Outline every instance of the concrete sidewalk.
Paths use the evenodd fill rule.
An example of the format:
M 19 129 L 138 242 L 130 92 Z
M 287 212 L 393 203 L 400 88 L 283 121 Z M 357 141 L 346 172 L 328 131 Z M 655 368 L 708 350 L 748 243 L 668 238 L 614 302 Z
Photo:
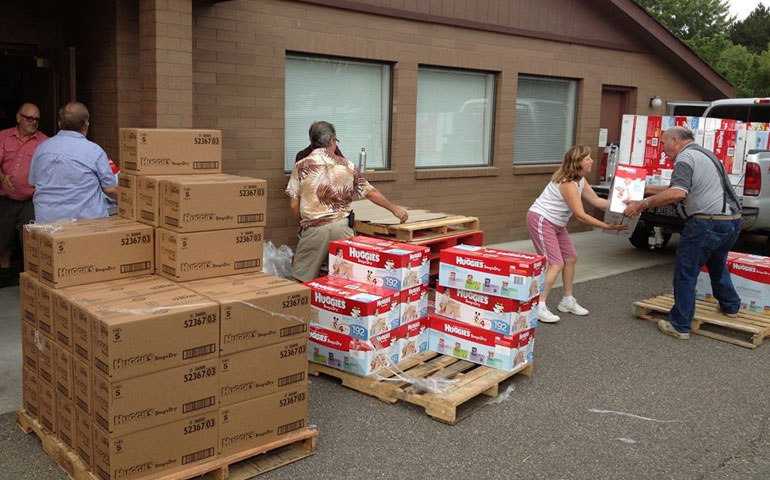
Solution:
M 674 237 L 664 249 L 652 251 L 646 251 L 638 249 L 632 246 L 626 237 L 608 234 L 596 228 L 596 230 L 571 234 L 571 237 L 579 256 L 576 271 L 575 284 L 640 269 L 669 263 L 674 261 L 676 246 L 678 235 Z M 535 249 L 530 239 L 495 244 L 487 246 L 502 249 L 535 254 Z M 562 284 L 560 276 L 554 286 L 559 288 Z

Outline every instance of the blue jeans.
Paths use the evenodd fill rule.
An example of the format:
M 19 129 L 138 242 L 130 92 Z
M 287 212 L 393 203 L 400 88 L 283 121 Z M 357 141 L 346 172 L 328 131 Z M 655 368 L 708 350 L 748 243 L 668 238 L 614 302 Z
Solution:
M 723 313 L 737 313 L 740 307 L 740 299 L 732 283 L 726 264 L 727 255 L 740 234 L 740 220 L 711 220 L 692 217 L 687 222 L 682 232 L 676 253 L 676 262 L 673 281 L 675 303 L 669 314 L 670 324 L 681 333 L 690 333 L 695 309 L 695 292 L 696 280 L 703 265 L 707 265 L 714 297 L 718 300 Z

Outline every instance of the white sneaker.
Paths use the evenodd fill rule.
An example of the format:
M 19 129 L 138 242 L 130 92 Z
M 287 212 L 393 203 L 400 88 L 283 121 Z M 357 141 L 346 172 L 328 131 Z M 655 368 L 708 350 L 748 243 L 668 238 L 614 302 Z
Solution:
M 547 323 L 555 323 L 559 321 L 560 317 L 550 312 L 550 310 L 545 306 L 538 306 L 537 312 L 538 314 L 538 322 Z
M 578 304 L 576 300 L 569 301 L 562 299 L 557 307 L 558 311 L 566 313 L 571 313 L 580 316 L 585 316 L 589 314 L 589 311 L 580 305 Z

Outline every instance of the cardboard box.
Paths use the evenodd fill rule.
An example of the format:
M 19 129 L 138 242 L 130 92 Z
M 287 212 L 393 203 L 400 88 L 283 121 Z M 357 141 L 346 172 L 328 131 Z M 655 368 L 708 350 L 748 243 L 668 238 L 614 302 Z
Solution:
M 56 399 L 54 386 L 45 381 L 40 381 L 39 377 L 38 382 L 39 392 L 38 396 L 39 414 L 39 419 L 44 428 L 54 435 L 57 432 Z
M 92 337 L 92 367 L 114 381 L 198 362 L 218 357 L 219 321 L 219 305 L 194 292 L 181 288 L 147 296 L 116 300 L 108 306 L 85 307 L 93 313 L 90 318 Z
M 71 449 L 75 450 L 75 433 L 76 429 L 75 410 L 71 399 L 57 391 L 55 395 L 56 397 L 56 411 L 57 437 L 61 440 Z
M 179 233 L 160 228 L 156 229 L 156 266 L 158 274 L 179 282 L 253 272 L 261 271 L 262 265 L 264 227 L 221 230 L 190 233 Z
M 71 352 L 73 347 L 73 332 L 71 302 L 64 296 L 60 290 L 51 290 L 52 300 L 52 314 L 55 339 L 57 343 Z
M 727 260 L 727 268 L 730 274 L 733 285 L 741 300 L 741 309 L 750 312 L 770 316 L 770 257 L 761 256 L 738 252 L 729 252 Z M 707 268 L 703 266 L 696 283 L 696 299 L 716 302 L 713 293 Z
M 57 392 L 63 395 L 67 398 L 73 400 L 74 381 L 73 374 L 73 362 L 71 353 L 56 342 L 53 346 L 55 381 L 55 385 Z
M 38 365 L 38 379 L 45 382 L 53 388 L 55 385 L 55 369 L 54 346 L 55 342 L 48 336 L 37 331 L 35 334 L 35 345 L 37 349 Z
M 527 301 L 539 295 L 543 288 L 544 283 L 545 257 L 510 251 L 466 245 L 459 245 L 441 251 L 440 256 L 439 283 L 442 286 L 480 292 L 521 301 Z
M 400 292 L 348 280 L 328 276 L 304 283 L 311 291 L 311 323 L 358 339 L 365 340 L 398 327 L 400 323 Z
M 161 226 L 169 230 L 183 233 L 226 229 L 259 227 L 266 225 L 266 202 L 267 184 L 265 180 L 227 175 L 200 177 L 192 176 L 161 180 Z
M 221 408 L 219 414 L 219 456 L 225 456 L 261 446 L 286 437 L 294 432 L 304 429 L 307 424 L 307 412 L 308 394 L 307 385 L 303 384 L 294 388 Z
M 37 341 L 38 335 L 37 330 L 26 322 L 22 322 L 21 328 L 23 365 L 29 368 L 37 374 L 39 366 L 39 357 Z
M 20 283 L 20 297 L 21 313 L 22 319 L 34 328 L 38 328 L 36 316 L 37 314 L 36 306 L 37 284 L 39 283 L 33 276 L 26 272 L 22 272 L 19 277 Z
M 393 332 L 398 339 L 399 345 L 399 362 L 408 358 L 427 351 L 429 347 L 428 322 L 428 316 L 403 324 Z
M 394 290 L 402 290 L 423 284 L 427 285 L 429 281 L 429 273 L 430 250 L 426 247 L 407 244 L 364 236 L 357 236 L 351 238 L 333 241 L 329 245 L 329 273 L 333 276 Z
M 120 167 L 123 172 L 139 175 L 194 174 L 217 173 L 221 172 L 222 154 L 222 138 L 220 130 L 171 129 L 121 128 L 119 150 Z
M 220 359 L 220 399 L 221 405 L 229 405 L 289 388 L 296 388 L 298 384 L 305 384 L 307 380 L 307 339 L 293 340 L 233 354 Z
M 177 289 L 179 285 L 169 280 L 153 275 L 144 275 L 146 276 L 135 277 L 88 285 L 69 287 L 56 291 L 62 298 L 66 298 L 71 314 L 71 318 L 73 341 L 73 352 L 75 356 L 90 365 L 92 348 L 91 331 L 92 314 L 87 307 L 95 308 L 100 305 L 109 304 L 117 299 L 134 298 Z
M 218 376 L 219 360 L 218 358 L 118 381 L 112 381 L 95 372 L 92 376 L 93 382 L 93 418 L 97 426 L 113 435 L 122 435 L 216 410 L 218 406 L 219 374 Z
M 23 228 L 23 245 L 24 267 L 25 273 L 37 279 L 39 275 L 39 243 L 37 234 L 38 230 L 34 228 L 34 224 L 26 224 Z
M 306 287 L 289 280 L 261 273 L 254 273 L 188 282 L 182 285 L 220 304 L 220 355 L 223 356 L 276 343 L 306 339 L 310 314 L 310 290 Z
M 611 196 L 608 209 L 612 212 L 619 213 L 623 213 L 627 206 L 626 202 L 642 200 L 644 196 L 645 182 L 647 174 L 647 170 L 643 168 L 624 165 L 617 165 L 610 192 Z
M 120 436 L 111 436 L 95 425 L 93 429 L 94 473 L 103 480 L 131 480 L 155 475 L 164 472 L 169 473 L 215 459 L 217 455 L 218 431 L 218 411 L 211 412 Z
M 118 213 L 121 217 L 133 220 L 137 220 L 137 210 L 138 176 L 120 172 L 118 178 L 117 190 L 118 196 Z
M 77 358 L 73 358 L 73 394 L 75 406 L 84 413 L 91 414 L 92 382 L 90 366 Z
M 400 291 L 400 326 L 428 315 L 428 295 L 429 289 L 428 285 L 423 284 Z
M 82 460 L 89 468 L 93 469 L 93 425 L 91 416 L 76 407 L 75 412 L 75 419 L 76 423 L 75 430 L 75 450 Z
M 23 407 L 28 415 L 34 418 L 38 418 L 39 414 L 39 388 L 37 371 L 24 364 L 22 371 L 22 391 Z
M 331 330 L 317 326 L 311 325 L 309 334 L 308 353 L 308 360 L 352 373 L 361 376 L 367 376 L 385 367 L 398 363 L 401 345 L 397 336 L 398 329 L 389 331 L 365 341 Z
M 121 278 L 141 275 L 153 272 L 154 252 L 153 231 L 152 227 L 134 222 L 122 225 L 114 222 L 110 224 L 53 232 L 40 231 L 40 279 L 42 283 L 55 288 L 100 282 Z
M 160 207 L 161 201 L 160 188 L 160 181 L 164 179 L 171 179 L 177 177 L 174 175 L 169 176 L 157 175 L 147 176 L 143 175 L 138 177 L 137 200 L 137 221 L 156 227 L 160 225 Z
M 37 325 L 39 330 L 54 339 L 55 335 L 53 323 L 53 304 L 52 289 L 43 283 L 38 282 L 36 285 L 36 313 Z
M 539 296 L 525 302 L 502 297 L 498 297 L 481 293 L 445 287 L 438 285 L 436 289 L 435 312 L 440 315 L 467 324 L 472 325 L 504 335 L 511 335 L 517 332 L 537 327 L 537 304 Z
M 459 322 L 437 315 L 429 315 L 429 322 L 430 327 L 429 336 L 429 345 L 431 350 L 482 365 L 507 371 L 512 371 L 524 364 L 532 361 L 532 357 L 534 342 L 534 329 L 520 332 L 510 336 L 502 335 L 477 327 Z

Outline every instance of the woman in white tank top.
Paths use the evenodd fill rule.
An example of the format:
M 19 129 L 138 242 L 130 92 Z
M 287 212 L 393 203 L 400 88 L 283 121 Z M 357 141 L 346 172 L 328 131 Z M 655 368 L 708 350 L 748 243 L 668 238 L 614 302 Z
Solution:
M 539 321 L 546 323 L 556 323 L 561 318 L 550 312 L 546 305 L 547 297 L 560 272 L 563 280 L 563 297 L 557 308 L 561 312 L 579 315 L 588 315 L 588 311 L 577 303 L 573 295 L 574 276 L 577 253 L 565 227 L 572 216 L 583 223 L 608 230 L 625 230 L 625 225 L 609 224 L 595 218 L 583 210 L 582 198 L 598 209 L 607 209 L 608 200 L 599 198 L 584 178 L 592 169 L 594 161 L 589 146 L 578 145 L 572 147 L 566 152 L 561 165 L 551 178 L 549 183 L 530 208 L 527 215 L 527 227 L 538 254 L 545 256 L 547 260 L 544 290 L 540 296 L 538 307 Z

